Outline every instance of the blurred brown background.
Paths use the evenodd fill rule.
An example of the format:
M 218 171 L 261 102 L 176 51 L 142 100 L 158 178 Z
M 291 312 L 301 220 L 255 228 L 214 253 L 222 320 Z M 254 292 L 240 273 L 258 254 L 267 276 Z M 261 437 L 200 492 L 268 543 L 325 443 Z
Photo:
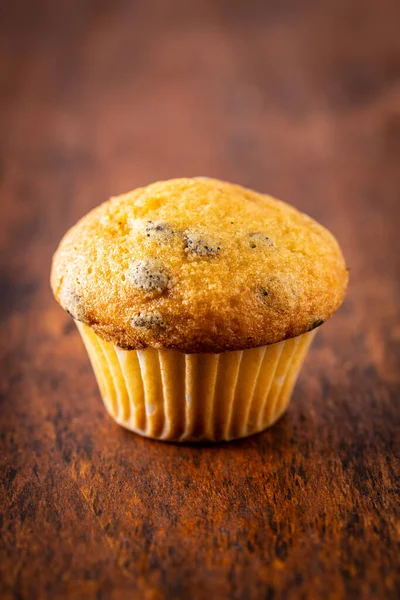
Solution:
M 0 6 L 0 298 L 2 331 L 0 341 L 0 589 L 2 598 L 196 599 L 399 598 L 399 437 L 400 324 L 399 320 L 400 114 L 400 3 L 396 0 L 194 0 L 190 1 L 18 0 Z M 270 431 L 245 441 L 216 447 L 179 447 L 145 441 L 118 428 L 105 414 L 85 352 L 69 317 L 53 302 L 48 283 L 51 255 L 67 227 L 105 198 L 161 178 L 204 174 L 238 182 L 287 200 L 328 226 L 339 239 L 352 272 L 348 298 L 338 315 L 320 331 L 297 387 L 289 413 Z

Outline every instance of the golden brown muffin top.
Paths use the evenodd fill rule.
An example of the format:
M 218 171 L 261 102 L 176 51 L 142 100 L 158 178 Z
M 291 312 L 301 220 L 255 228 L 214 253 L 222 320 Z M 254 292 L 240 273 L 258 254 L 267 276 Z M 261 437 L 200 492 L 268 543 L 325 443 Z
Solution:
M 123 348 L 173 348 L 187 353 L 238 350 L 274 343 L 309 331 L 329 319 L 344 299 L 348 277 L 344 260 L 337 242 L 325 228 L 285 203 L 239 186 L 207 178 L 183 178 L 156 183 L 113 198 L 94 209 L 67 232 L 54 256 L 50 281 L 56 299 L 74 318 L 87 324 L 100 336 Z

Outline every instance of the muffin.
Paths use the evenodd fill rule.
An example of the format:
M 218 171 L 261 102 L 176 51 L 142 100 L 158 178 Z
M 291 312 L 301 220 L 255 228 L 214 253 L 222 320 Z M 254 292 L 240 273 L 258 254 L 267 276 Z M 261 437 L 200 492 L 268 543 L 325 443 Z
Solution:
M 247 436 L 271 426 L 286 410 L 298 374 L 317 328 L 330 318 L 344 300 L 348 277 L 342 253 L 334 237 L 314 220 L 279 200 L 238 186 L 208 178 L 183 178 L 156 183 L 113 198 L 94 209 L 67 232 L 53 258 L 51 284 L 56 299 L 74 319 L 88 352 L 106 409 L 118 424 L 139 434 L 161 440 L 186 441 L 223 441 Z

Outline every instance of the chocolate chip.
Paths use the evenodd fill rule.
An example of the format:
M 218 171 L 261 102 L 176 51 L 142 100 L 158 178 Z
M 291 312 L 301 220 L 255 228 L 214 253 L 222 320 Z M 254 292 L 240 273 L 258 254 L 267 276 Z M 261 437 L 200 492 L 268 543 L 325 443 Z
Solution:
M 130 266 L 127 274 L 127 278 L 131 285 L 136 288 L 142 290 L 147 293 L 154 292 L 161 293 L 165 291 L 169 285 L 170 279 L 162 262 L 157 259 L 144 259 L 137 261 Z
M 177 233 L 168 223 L 160 221 L 147 221 L 145 227 L 147 237 L 156 239 L 160 242 L 166 242 L 172 240 Z
M 76 320 L 80 322 L 86 323 L 89 321 L 87 311 L 83 303 L 81 298 L 71 286 L 70 288 L 70 283 L 64 283 L 61 289 L 60 296 L 60 303 L 62 307 L 66 310 L 66 312 Z
M 120 341 L 118 343 L 118 347 L 122 349 L 127 351 L 130 350 L 138 349 L 138 346 L 134 346 Z
M 185 248 L 185 252 L 193 256 L 202 257 L 214 257 L 218 255 L 221 249 L 220 243 L 212 236 L 204 233 L 192 230 L 188 230 L 184 232 Z
M 139 312 L 138 314 L 133 316 L 131 320 L 131 325 L 134 327 L 153 330 L 158 329 L 165 329 L 165 324 L 164 320 L 162 316 L 159 312 L 149 313 L 145 313 Z
M 251 249 L 254 249 L 258 247 L 258 246 L 263 247 L 263 246 L 274 247 L 273 243 L 268 236 L 265 235 L 259 232 L 253 232 L 248 234 L 248 238 L 250 238 L 248 244 Z
M 265 299 L 268 295 L 269 297 L 269 292 L 266 288 L 262 287 L 261 287 L 259 288 L 258 289 L 258 295 L 262 298 L 260 299 Z
M 142 233 L 147 237 L 155 240 L 162 244 L 170 241 L 180 233 L 174 229 L 169 223 L 162 221 L 128 218 L 128 223 L 130 230 L 135 234 Z
M 324 320 L 320 319 L 315 319 L 317 320 L 314 320 L 311 326 L 308 331 L 311 331 L 320 326 L 323 324 L 324 324 Z

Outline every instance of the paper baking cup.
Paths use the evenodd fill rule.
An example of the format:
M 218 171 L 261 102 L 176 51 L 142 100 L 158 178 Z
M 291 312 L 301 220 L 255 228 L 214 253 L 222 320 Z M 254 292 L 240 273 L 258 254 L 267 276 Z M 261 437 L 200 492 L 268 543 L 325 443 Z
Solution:
M 151 349 L 125 351 L 101 339 L 89 326 L 76 322 L 88 352 L 107 411 L 118 424 L 141 435 L 161 440 L 194 442 L 231 440 L 248 436 L 271 426 L 287 408 L 294 385 L 315 331 L 272 345 L 241 351 L 232 351 L 219 354 L 185 354 L 177 351 Z

